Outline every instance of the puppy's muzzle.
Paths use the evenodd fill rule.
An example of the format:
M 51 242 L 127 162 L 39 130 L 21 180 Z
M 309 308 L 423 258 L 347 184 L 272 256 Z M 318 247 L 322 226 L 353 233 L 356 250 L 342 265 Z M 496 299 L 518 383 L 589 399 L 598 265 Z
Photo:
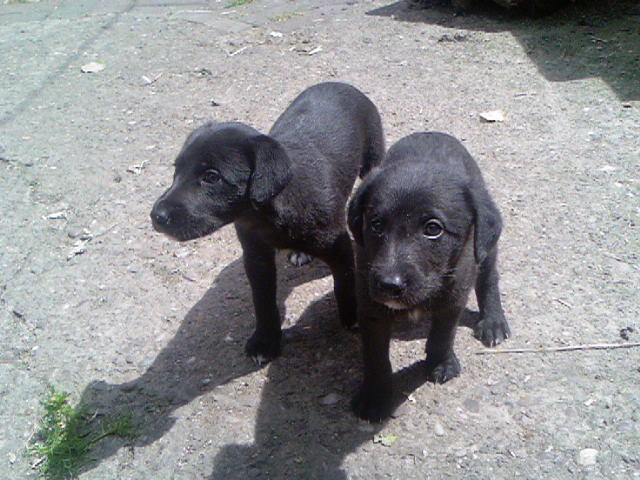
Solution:
M 397 274 L 390 274 L 381 276 L 376 275 L 373 279 L 373 283 L 374 291 L 384 297 L 393 298 L 401 297 L 406 287 L 405 281 Z
M 156 231 L 161 231 L 168 226 L 171 222 L 171 218 L 169 210 L 165 206 L 159 205 L 153 208 L 150 215 L 151 217 L 153 226 Z
M 406 279 L 398 273 L 394 272 L 372 272 L 370 279 L 370 290 L 372 298 L 376 301 L 383 304 L 392 309 L 402 309 L 406 308 L 402 300 L 406 292 L 407 286 Z
M 152 208 L 150 215 L 154 229 L 161 233 L 170 234 L 179 228 L 180 218 L 184 216 L 183 210 L 175 205 L 164 200 L 159 200 Z

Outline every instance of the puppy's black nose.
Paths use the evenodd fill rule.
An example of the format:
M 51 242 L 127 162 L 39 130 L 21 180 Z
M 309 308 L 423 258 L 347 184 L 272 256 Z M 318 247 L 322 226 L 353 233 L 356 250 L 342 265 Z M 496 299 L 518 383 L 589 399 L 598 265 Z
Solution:
M 153 224 L 160 227 L 167 226 L 170 222 L 170 217 L 169 212 L 167 208 L 161 205 L 156 205 L 152 210 L 150 215 L 152 220 Z
M 400 296 L 403 292 L 406 286 L 404 281 L 399 275 L 395 274 L 391 274 L 389 275 L 385 275 L 375 278 L 375 286 L 378 291 L 386 294 L 392 297 L 396 297 Z

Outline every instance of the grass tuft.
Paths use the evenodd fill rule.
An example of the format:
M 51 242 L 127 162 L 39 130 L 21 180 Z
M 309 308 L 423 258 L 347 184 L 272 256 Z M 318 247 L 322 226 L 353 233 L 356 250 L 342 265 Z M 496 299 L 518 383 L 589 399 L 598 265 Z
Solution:
M 49 480 L 63 480 L 74 478 L 81 466 L 86 463 L 88 454 L 98 442 L 108 436 L 113 435 L 124 437 L 134 437 L 135 433 L 131 415 L 120 415 L 110 416 L 100 419 L 95 413 L 91 414 L 82 406 L 73 407 L 69 402 L 69 394 L 51 388 L 42 402 L 44 413 L 40 421 L 40 429 L 35 442 L 28 448 L 28 454 L 38 458 L 34 464 L 39 467 L 41 476 Z
M 226 8 L 232 8 L 252 3 L 255 0 L 233 0 L 224 7 Z

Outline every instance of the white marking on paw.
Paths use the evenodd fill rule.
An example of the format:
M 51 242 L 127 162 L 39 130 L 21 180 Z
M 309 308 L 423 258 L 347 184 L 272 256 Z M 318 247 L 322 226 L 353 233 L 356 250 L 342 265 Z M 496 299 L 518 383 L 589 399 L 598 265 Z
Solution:
M 313 257 L 305 253 L 296 251 L 291 251 L 288 256 L 288 259 L 291 264 L 298 267 L 305 265 L 309 263 L 313 260 Z
M 261 366 L 265 364 L 269 361 L 267 357 L 266 357 L 261 354 L 259 354 L 255 356 L 254 355 L 253 359 L 257 366 Z

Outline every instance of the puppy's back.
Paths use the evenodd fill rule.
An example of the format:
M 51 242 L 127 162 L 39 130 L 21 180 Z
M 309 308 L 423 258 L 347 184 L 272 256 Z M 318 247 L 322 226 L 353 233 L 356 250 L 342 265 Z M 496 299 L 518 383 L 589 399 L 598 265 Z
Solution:
M 365 175 L 372 168 L 381 162 L 384 154 L 384 143 L 380 117 L 377 109 L 367 96 L 353 86 L 338 82 L 324 82 L 308 88 L 297 97 L 274 123 L 270 135 L 283 144 L 288 149 L 302 153 L 305 149 L 308 153 L 291 159 L 293 162 L 310 163 L 323 159 L 333 163 L 350 164 L 354 167 L 359 167 L 360 176 Z

